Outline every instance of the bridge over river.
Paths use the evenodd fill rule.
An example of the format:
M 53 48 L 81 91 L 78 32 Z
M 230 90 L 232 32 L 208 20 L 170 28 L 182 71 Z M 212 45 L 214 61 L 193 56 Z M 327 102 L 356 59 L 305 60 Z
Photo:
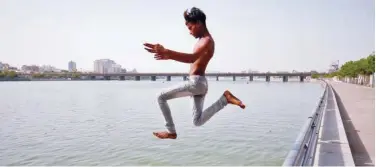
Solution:
M 103 77 L 105 80 L 109 80 L 114 77 L 118 77 L 121 80 L 125 80 L 126 77 L 131 77 L 135 79 L 136 81 L 140 81 L 142 76 L 143 77 L 150 77 L 151 81 L 156 81 L 157 77 L 166 77 L 166 81 L 171 81 L 171 77 L 183 77 L 184 80 L 188 80 L 187 79 L 189 75 L 188 73 L 104 73 L 106 74 L 100 73 L 80 73 L 80 76 L 85 77 L 89 79 L 94 80 L 99 77 Z M 238 77 L 248 77 L 249 81 L 253 81 L 254 76 L 255 77 L 263 77 L 268 82 L 270 81 L 270 77 L 280 77 L 285 82 L 287 82 L 289 77 L 299 77 L 301 82 L 303 82 L 306 77 L 313 76 L 311 75 L 315 73 L 310 72 L 294 73 L 269 73 L 271 72 L 263 73 L 233 73 L 227 72 L 229 73 L 206 73 L 205 76 L 210 77 L 216 77 L 217 82 L 218 81 L 220 76 L 221 77 L 232 77 L 235 82 L 237 76 Z M 43 73 L 50 76 L 59 75 L 59 73 Z M 316 73 L 320 75 L 324 75 L 326 73 Z M 23 74 L 26 75 L 30 75 L 28 74 Z

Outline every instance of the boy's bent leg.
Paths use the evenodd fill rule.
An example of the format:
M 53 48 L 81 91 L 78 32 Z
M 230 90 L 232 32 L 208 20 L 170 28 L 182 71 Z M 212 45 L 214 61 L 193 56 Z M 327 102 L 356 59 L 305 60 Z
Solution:
M 206 122 L 216 113 L 224 108 L 227 104 L 231 104 L 236 105 L 244 109 L 245 105 L 237 98 L 233 95 L 227 90 L 226 90 L 220 98 L 214 103 L 209 107 L 203 111 L 204 99 L 205 96 L 200 95 L 196 96 L 193 96 L 193 124 L 196 126 L 200 126 L 204 124 Z
M 225 96 L 223 95 L 215 102 L 209 107 L 203 111 L 204 101 L 205 95 L 195 95 L 197 96 L 193 96 L 193 124 L 196 126 L 200 126 L 204 124 L 206 122 L 215 114 L 219 111 L 223 109 L 228 103 Z
M 161 110 L 165 120 L 165 126 L 168 132 L 154 132 L 154 136 L 155 135 L 160 138 L 176 138 L 176 131 L 171 112 L 170 108 L 167 102 L 168 100 L 181 97 L 192 96 L 192 88 L 191 83 L 187 82 L 188 83 L 178 84 L 180 85 L 175 85 L 162 91 L 158 94 L 158 102 L 160 109 Z

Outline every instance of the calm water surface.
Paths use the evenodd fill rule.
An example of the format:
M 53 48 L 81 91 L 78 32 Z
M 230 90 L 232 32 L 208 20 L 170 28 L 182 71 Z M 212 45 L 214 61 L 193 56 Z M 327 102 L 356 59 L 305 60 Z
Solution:
M 182 81 L 163 82 L 137 81 L 41 81 L 39 82 L 0 82 L 1 97 L 0 102 L 0 165 L 281 165 L 302 126 L 314 109 L 323 89 L 319 83 L 279 82 L 253 82 L 249 84 L 243 81 L 209 81 L 209 91 L 205 103 L 205 108 L 220 97 L 225 89 L 229 89 L 248 106 L 245 110 L 229 105 L 218 113 L 202 127 L 194 127 L 192 123 L 192 116 L 189 98 L 174 99 L 169 102 L 179 135 L 177 140 L 158 140 L 151 133 L 156 130 L 164 130 L 164 120 L 156 102 L 156 95 L 161 89 Z

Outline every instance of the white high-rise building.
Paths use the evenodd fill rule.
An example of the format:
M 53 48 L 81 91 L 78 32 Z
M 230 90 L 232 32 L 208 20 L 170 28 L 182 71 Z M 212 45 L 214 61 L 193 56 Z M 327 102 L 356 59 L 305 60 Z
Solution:
M 117 64 L 113 64 L 109 67 L 108 72 L 109 73 L 121 73 L 122 71 L 121 65 Z
M 76 64 L 75 62 L 71 61 L 69 61 L 68 66 L 68 70 L 69 72 L 73 72 L 77 71 Z
M 113 60 L 107 59 L 98 59 L 100 60 L 95 60 L 94 63 L 94 72 L 97 73 L 105 74 L 108 73 L 113 73 L 113 71 L 118 71 L 118 67 L 120 66 L 121 69 L 121 67 L 122 66 L 116 64 Z
M 59 70 L 53 66 L 49 65 L 41 65 L 43 66 L 39 67 L 40 72 L 58 72 L 61 70 Z
M 94 63 L 94 72 L 96 73 L 100 73 L 100 61 L 99 60 L 95 60 Z

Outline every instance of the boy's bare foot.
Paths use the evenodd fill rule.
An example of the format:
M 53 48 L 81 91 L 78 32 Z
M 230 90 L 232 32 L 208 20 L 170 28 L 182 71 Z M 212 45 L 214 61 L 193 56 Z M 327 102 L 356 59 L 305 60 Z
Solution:
M 177 138 L 177 134 L 175 133 L 170 133 L 166 131 L 162 132 L 153 132 L 153 134 L 157 137 L 161 139 L 175 139 Z
M 243 110 L 245 107 L 245 106 L 240 100 L 230 93 L 231 92 L 227 90 L 224 92 L 224 96 L 226 97 L 228 103 L 236 105 L 242 108 Z

